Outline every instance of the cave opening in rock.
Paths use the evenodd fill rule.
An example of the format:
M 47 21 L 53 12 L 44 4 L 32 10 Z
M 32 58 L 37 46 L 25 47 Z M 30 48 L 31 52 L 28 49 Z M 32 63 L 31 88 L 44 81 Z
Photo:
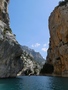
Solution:
M 41 72 L 39 73 L 44 74 L 52 74 L 54 71 L 54 66 L 50 64 L 46 63 L 45 64 L 41 70 Z

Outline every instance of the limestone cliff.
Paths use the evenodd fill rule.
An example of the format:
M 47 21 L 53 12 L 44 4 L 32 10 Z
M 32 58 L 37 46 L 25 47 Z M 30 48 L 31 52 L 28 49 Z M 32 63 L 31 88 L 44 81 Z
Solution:
M 8 7 L 7 9 L 9 1 L 10 0 L 0 0 L 0 20 L 7 24 L 8 26 L 9 22 L 9 18 L 8 13 Z
M 41 66 L 35 61 L 32 55 L 29 55 L 31 54 L 23 50 L 23 52 L 21 58 L 23 61 L 23 67 L 21 71 L 17 74 L 17 76 L 28 75 L 39 75 L 40 69 L 41 71 Z
M 68 78 L 68 5 L 66 2 L 64 6 L 64 4 L 56 7 L 52 13 L 51 14 L 49 18 L 49 26 L 50 38 L 50 42 L 49 46 L 48 53 L 46 60 L 46 63 L 49 64 L 53 65 L 54 67 L 54 71 L 52 72 L 56 75 L 67 76 Z M 45 64 L 44 66 L 46 66 Z
M 12 34 L 12 31 L 9 26 L 9 19 L 8 10 L 7 9 L 9 0 L 0 0 L 0 78 L 11 77 L 15 77 L 18 72 L 23 68 L 23 63 L 21 58 L 20 57 L 22 53 L 22 51 L 19 44 L 18 43 L 15 38 L 14 34 Z
M 33 74 L 38 71 L 36 70 L 37 64 L 31 60 L 34 60 L 29 56 L 31 55 L 28 55 L 25 51 L 24 53 L 20 45 L 15 38 L 15 35 L 13 34 L 11 28 L 10 30 L 9 22 L 8 7 L 9 0 L 0 0 L 0 78 L 12 77 L 16 77 L 19 72 L 19 75 L 21 74 L 22 73 L 25 74 L 30 75 L 28 74 Z M 20 71 L 22 72 L 20 73 L 19 70 Z
M 45 60 L 40 53 L 35 51 L 35 50 L 32 49 L 27 46 L 22 46 L 22 49 L 28 53 L 30 54 L 28 55 L 31 55 L 36 62 L 42 67 L 44 65 L 45 61 Z

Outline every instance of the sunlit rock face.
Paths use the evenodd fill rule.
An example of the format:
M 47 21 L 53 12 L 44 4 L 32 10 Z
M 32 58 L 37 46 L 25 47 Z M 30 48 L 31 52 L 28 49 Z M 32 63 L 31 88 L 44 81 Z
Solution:
M 41 69 L 41 65 L 38 64 L 35 60 L 32 55 L 31 55 L 27 52 L 23 50 L 23 54 L 22 54 L 21 58 L 23 61 L 23 67 L 21 71 L 17 74 L 17 76 L 30 75 L 39 75 L 40 69 Z
M 15 77 L 19 71 L 23 68 L 23 63 L 21 58 L 20 57 L 22 53 L 22 50 L 20 46 L 17 41 L 16 42 L 15 36 L 16 35 L 12 34 L 12 31 L 9 27 L 9 21 L 8 10 L 7 9 L 9 0 L 0 0 L 0 78 L 13 77 Z
M 15 34 L 13 34 L 11 29 L 9 25 L 9 19 L 8 10 L 8 6 L 9 0 L 0 0 L 0 78 L 15 77 L 18 75 L 28 75 L 35 74 L 39 74 L 38 67 L 36 63 L 34 62 L 32 57 L 28 54 L 22 50 L 21 46 L 17 41 L 15 38 Z
M 8 11 L 7 5 L 8 7 L 9 0 L 0 0 L 0 21 L 1 19 L 4 23 L 9 24 L 9 20 Z
M 50 64 L 54 66 L 54 72 L 53 70 L 54 75 L 58 75 L 68 77 L 68 4 L 65 5 L 59 6 L 58 6 L 54 9 L 49 18 L 49 26 L 50 38 L 50 42 L 49 46 L 48 53 L 46 60 L 46 63 Z

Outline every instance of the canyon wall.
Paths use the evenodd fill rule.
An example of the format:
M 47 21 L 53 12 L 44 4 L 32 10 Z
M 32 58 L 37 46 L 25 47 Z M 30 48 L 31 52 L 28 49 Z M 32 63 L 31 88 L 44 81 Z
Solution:
M 35 74 L 39 74 L 39 67 L 40 67 L 34 60 L 32 56 L 31 56 L 21 48 L 21 46 L 17 41 L 15 38 L 16 37 L 15 34 L 13 34 L 11 29 L 9 25 L 9 23 L 10 19 L 9 21 L 8 6 L 9 0 L 0 0 L 0 78 L 17 77 L 15 76 L 20 75 L 28 75 Z
M 60 5 L 55 8 L 51 14 L 49 18 L 49 25 L 50 39 L 49 48 L 47 53 L 48 53 L 46 60 L 46 64 L 45 63 L 44 68 L 42 70 L 44 69 L 47 63 L 48 64 L 53 65 L 54 69 L 52 73 L 55 75 L 58 75 L 68 77 L 68 4 L 67 3 L 64 5 Z M 46 73 L 46 70 L 43 71 Z
M 13 77 L 15 77 L 19 71 L 23 68 L 23 63 L 21 58 L 20 57 L 22 53 L 22 50 L 20 46 L 17 41 L 16 42 L 15 36 L 12 32 L 11 28 L 9 26 L 9 19 L 8 10 L 8 6 L 9 0 L 0 0 L 0 78 Z

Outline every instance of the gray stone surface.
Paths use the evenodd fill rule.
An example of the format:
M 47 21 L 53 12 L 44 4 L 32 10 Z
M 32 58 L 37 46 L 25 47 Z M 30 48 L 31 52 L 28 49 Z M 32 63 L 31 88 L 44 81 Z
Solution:
M 35 62 L 31 60 L 33 60 L 33 59 L 32 57 L 22 50 L 21 46 L 20 45 L 15 38 L 15 36 L 12 32 L 11 28 L 9 26 L 9 17 L 7 8 L 9 0 L 0 0 L 0 78 L 15 77 L 16 77 L 18 73 L 18 75 L 23 75 L 23 74 L 25 75 L 36 74 L 34 73 L 39 74 L 39 69 L 37 68 L 39 68 Z

